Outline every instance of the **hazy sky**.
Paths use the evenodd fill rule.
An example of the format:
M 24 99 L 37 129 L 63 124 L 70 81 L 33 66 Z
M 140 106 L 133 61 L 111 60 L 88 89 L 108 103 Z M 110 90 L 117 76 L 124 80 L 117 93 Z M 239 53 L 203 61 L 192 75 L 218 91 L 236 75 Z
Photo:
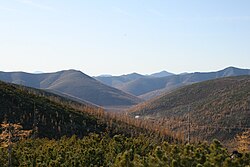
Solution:
M 176 73 L 198 71 L 214 71 L 230 66 L 234 66 L 242 68 L 250 68 L 250 0 L 0 0 L 0 71 L 25 71 L 30 72 L 39 71 L 48 72 L 66 69 L 78 69 L 90 75 L 109 74 L 117 75 L 127 73 L 136 72 L 144 74 L 165 70 Z

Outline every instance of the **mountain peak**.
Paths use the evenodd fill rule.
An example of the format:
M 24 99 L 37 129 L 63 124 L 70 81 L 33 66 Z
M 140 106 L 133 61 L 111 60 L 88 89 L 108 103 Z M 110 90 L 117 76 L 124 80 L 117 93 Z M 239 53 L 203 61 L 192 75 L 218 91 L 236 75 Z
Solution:
M 138 73 L 134 72 L 133 73 L 127 74 L 122 75 L 122 77 L 131 77 L 129 78 L 134 77 L 142 77 L 144 76 Z
M 168 72 L 164 70 L 156 73 L 154 73 L 149 76 L 156 77 L 164 77 L 172 75 L 175 75 L 172 73 Z
M 239 68 L 232 66 L 230 66 L 224 69 L 222 70 L 239 70 Z
M 242 69 L 235 67 L 231 66 L 229 67 L 228 67 L 222 70 L 217 72 L 217 73 L 222 75 L 224 77 L 230 76 L 243 75 L 248 75 L 250 74 L 250 70 L 248 69 Z
M 69 73 L 70 71 L 70 73 L 74 72 L 78 72 L 82 73 L 80 70 L 70 69 L 66 70 L 57 71 L 60 72 L 66 73 L 64 72 Z

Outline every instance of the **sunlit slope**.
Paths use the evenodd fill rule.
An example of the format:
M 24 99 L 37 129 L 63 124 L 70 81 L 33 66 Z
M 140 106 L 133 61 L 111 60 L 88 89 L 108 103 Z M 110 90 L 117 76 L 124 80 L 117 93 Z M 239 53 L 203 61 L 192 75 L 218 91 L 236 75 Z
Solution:
M 173 130 L 182 131 L 186 136 L 188 125 L 191 125 L 192 132 L 192 136 L 204 139 L 210 139 L 217 138 L 221 140 L 232 140 L 235 136 L 238 133 L 249 130 L 250 126 L 250 76 L 240 76 L 238 77 L 233 77 L 217 79 L 189 85 L 172 92 L 139 105 L 131 110 L 132 115 L 139 115 L 141 119 L 155 119 L 169 127 Z

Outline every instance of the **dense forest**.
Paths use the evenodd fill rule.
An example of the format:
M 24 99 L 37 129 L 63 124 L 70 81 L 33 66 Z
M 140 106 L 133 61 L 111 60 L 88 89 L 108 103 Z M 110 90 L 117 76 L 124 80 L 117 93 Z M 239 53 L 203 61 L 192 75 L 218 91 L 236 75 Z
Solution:
M 230 167 L 249 167 L 250 161 L 250 153 L 237 153 L 231 154 L 224 148 L 222 146 L 219 141 L 215 140 L 210 144 L 205 143 L 195 144 L 182 144 L 170 143 L 163 141 L 160 142 L 144 136 L 133 137 L 126 137 L 123 135 L 116 135 L 112 137 L 105 135 L 91 134 L 81 139 L 80 139 L 75 136 L 68 138 L 64 137 L 59 140 L 39 139 L 31 139 L 20 141 L 13 146 L 12 157 L 11 162 L 13 166 L 38 166 L 42 167 L 71 166 L 87 167 L 102 166 L 127 167 L 141 167 L 145 166 L 152 167 Z M 7 166 L 8 162 L 8 157 L 7 148 L 0 148 L 0 162 L 1 166 Z

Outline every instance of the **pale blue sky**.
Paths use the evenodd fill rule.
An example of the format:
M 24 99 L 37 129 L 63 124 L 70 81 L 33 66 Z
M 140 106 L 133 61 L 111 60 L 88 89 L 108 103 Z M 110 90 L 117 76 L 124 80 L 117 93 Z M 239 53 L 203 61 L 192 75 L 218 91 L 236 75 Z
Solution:
M 0 71 L 25 71 L 29 72 L 40 71 L 48 72 L 66 69 L 78 69 L 90 75 L 109 74 L 117 75 L 134 72 L 146 74 L 164 70 L 176 73 L 198 71 L 213 71 L 222 69 L 228 66 L 234 66 L 242 68 L 250 68 L 250 0 L 244 0 L 0 0 Z

